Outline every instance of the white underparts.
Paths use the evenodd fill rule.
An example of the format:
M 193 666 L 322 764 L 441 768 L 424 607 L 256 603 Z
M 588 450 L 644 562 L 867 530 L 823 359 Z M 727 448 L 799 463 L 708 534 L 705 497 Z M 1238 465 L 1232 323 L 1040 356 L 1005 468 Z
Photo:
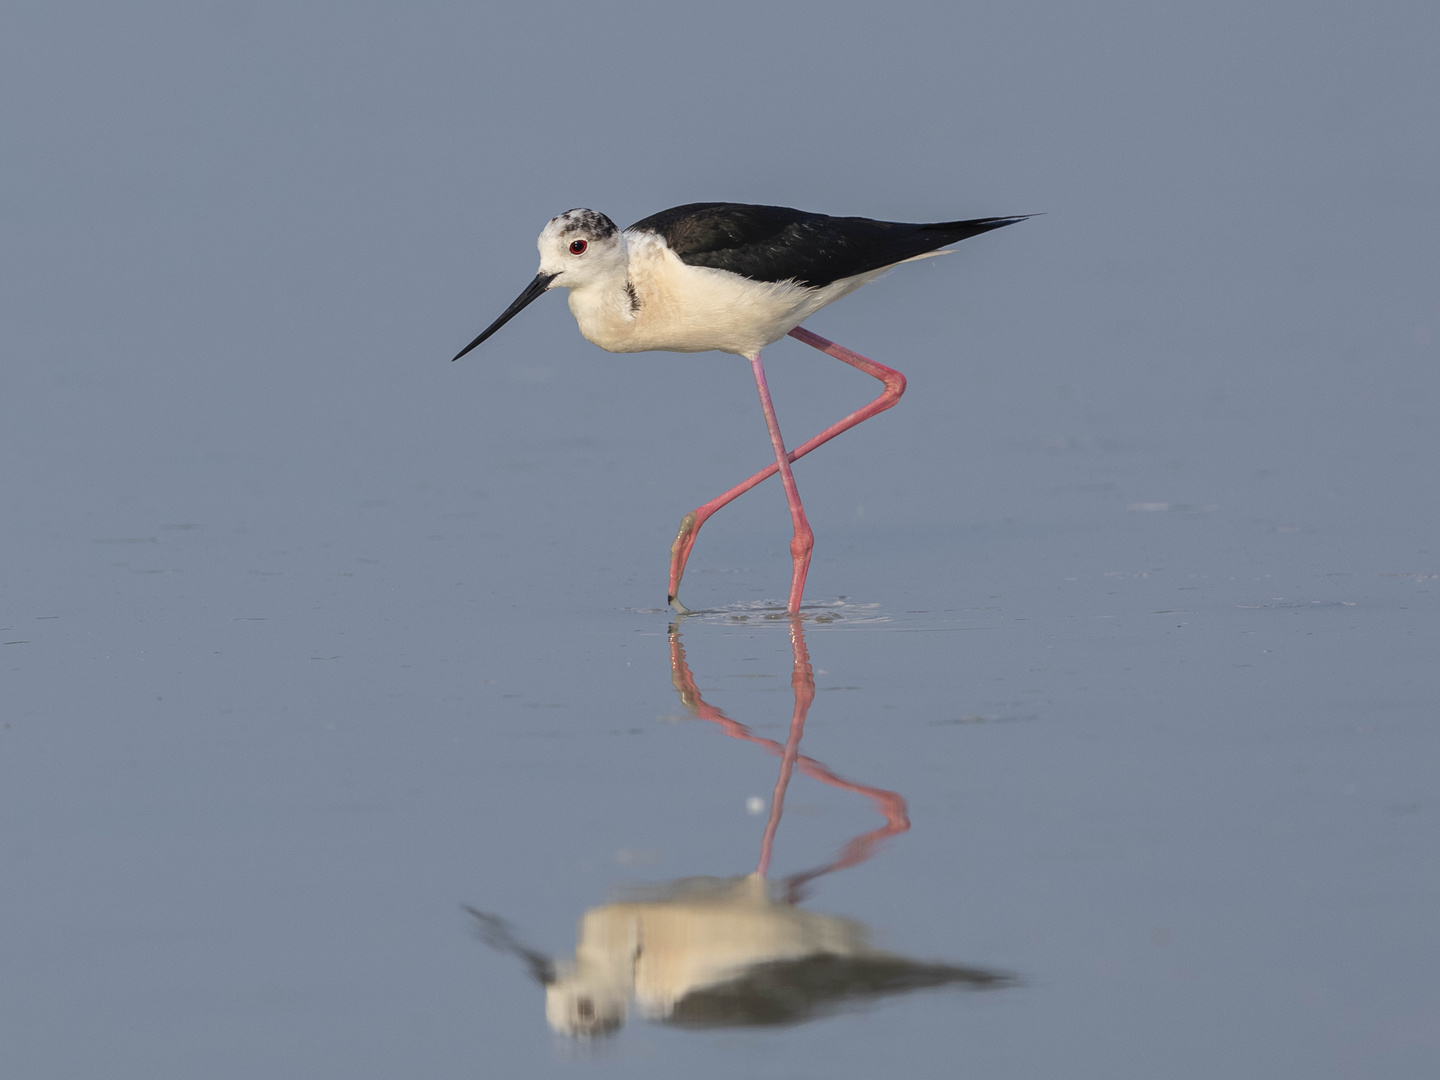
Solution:
M 569 304 L 584 337 L 612 353 L 657 350 L 688 352 L 717 350 L 750 357 L 786 334 L 814 312 L 883 274 L 888 266 L 817 288 L 790 282 L 759 282 L 728 271 L 687 265 L 678 258 L 659 237 L 648 233 L 625 233 L 629 259 L 615 264 L 614 270 L 571 285 Z M 564 279 L 555 281 L 557 288 L 568 284 Z

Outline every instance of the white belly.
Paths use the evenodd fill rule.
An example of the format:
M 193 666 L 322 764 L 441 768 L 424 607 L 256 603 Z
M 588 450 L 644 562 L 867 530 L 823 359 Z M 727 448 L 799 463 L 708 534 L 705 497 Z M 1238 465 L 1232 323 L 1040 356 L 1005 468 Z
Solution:
M 879 276 L 879 270 L 814 288 L 789 282 L 771 283 L 754 281 L 727 271 L 686 265 L 661 243 L 636 243 L 630 250 L 629 279 L 639 306 L 632 305 L 628 293 L 620 296 L 612 290 L 572 289 L 569 302 L 584 337 L 611 352 L 664 351 L 691 352 L 715 350 L 750 356 L 787 334 L 813 312 Z

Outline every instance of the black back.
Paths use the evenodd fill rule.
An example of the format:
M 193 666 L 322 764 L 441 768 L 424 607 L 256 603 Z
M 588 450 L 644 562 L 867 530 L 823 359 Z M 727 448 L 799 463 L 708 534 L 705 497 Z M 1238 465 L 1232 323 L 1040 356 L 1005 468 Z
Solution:
M 806 1021 L 847 1006 L 861 1005 L 894 994 L 947 985 L 966 986 L 977 989 L 998 989 L 1017 985 L 1017 979 L 1000 971 L 912 961 L 887 955 L 846 957 L 822 953 L 790 960 L 772 961 L 753 966 L 731 981 L 689 992 L 676 1003 L 666 1022 L 676 1026 L 690 1028 L 788 1025 Z
M 834 217 L 782 207 L 728 203 L 695 203 L 669 209 L 637 221 L 630 229 L 658 233 L 684 263 L 729 271 L 758 281 L 773 282 L 789 280 L 818 288 L 840 279 L 885 267 L 1024 219 L 1024 215 L 927 224 L 887 222 L 857 217 Z

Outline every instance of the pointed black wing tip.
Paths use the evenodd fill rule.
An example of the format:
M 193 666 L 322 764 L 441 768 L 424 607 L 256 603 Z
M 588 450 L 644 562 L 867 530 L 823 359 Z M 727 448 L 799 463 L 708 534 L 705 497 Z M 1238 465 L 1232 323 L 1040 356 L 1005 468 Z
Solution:
M 981 226 L 986 230 L 996 229 L 1017 223 L 1038 216 L 1044 216 L 1044 212 L 1037 213 L 990 218 L 978 220 L 975 224 Z
M 930 227 L 943 230 L 948 228 L 960 234 L 960 239 L 965 239 L 1018 223 L 1040 215 L 1036 214 L 1025 214 L 999 217 L 975 219 L 961 222 L 947 223 Z
M 1043 214 L 1026 214 L 998 217 L 982 218 L 948 222 L 939 222 L 921 226 L 921 230 L 954 234 L 951 239 L 946 239 L 944 243 L 952 243 L 1024 221 Z

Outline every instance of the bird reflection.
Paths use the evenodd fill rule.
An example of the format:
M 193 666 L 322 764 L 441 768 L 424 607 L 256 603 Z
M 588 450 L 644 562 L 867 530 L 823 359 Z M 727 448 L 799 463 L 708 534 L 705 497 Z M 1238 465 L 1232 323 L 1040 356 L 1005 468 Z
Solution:
M 852 1005 L 911 990 L 948 985 L 995 989 L 1014 983 L 1006 973 L 981 968 L 912 960 L 872 946 L 867 928 L 857 920 L 801 910 L 797 905 L 814 879 L 868 860 L 886 838 L 909 829 L 905 801 L 899 794 L 846 780 L 798 750 L 815 690 L 814 676 L 800 620 L 791 618 L 793 710 L 786 743 L 761 737 L 703 700 L 688 663 L 678 627 L 670 631 L 672 680 L 688 712 L 718 725 L 725 734 L 757 745 L 782 759 L 755 872 L 740 877 L 691 878 L 633 890 L 619 900 L 591 909 L 581 918 L 574 960 L 555 961 L 521 943 L 504 920 L 469 907 L 486 944 L 519 957 L 546 990 L 546 1019 L 555 1031 L 582 1039 L 611 1034 L 623 1027 L 632 1007 L 648 1020 L 692 1028 L 795 1024 Z M 849 841 L 834 860 L 774 882 L 767 876 L 788 785 L 795 769 L 823 783 L 866 796 L 884 818 L 884 824 Z

